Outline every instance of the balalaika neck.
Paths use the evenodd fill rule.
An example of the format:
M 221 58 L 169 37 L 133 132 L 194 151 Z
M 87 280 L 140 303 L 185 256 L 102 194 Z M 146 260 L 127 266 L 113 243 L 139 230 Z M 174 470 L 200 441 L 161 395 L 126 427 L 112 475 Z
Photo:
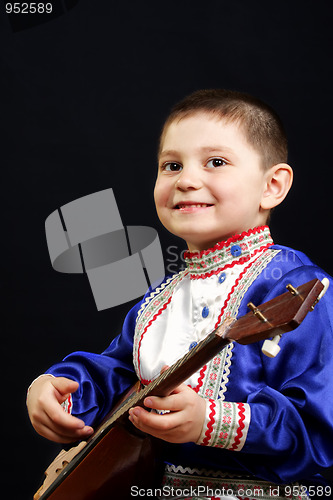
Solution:
M 168 395 L 177 387 L 203 366 L 223 349 L 231 340 L 224 338 L 231 326 L 236 320 L 232 319 L 225 321 L 215 330 L 209 334 L 174 364 L 169 367 L 148 385 L 125 400 L 113 413 L 109 414 L 106 422 L 99 427 L 94 435 L 91 439 L 98 439 L 100 434 L 110 429 L 113 425 L 122 423 L 127 416 L 129 410 L 135 406 L 144 406 L 144 399 L 149 396 L 164 396 Z

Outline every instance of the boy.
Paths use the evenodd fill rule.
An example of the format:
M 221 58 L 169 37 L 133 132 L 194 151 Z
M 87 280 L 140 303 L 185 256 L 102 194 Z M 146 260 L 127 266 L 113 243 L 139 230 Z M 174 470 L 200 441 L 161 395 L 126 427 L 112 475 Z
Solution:
M 109 411 L 115 399 L 139 377 L 144 385 L 156 378 L 165 365 L 171 365 L 226 318 L 241 316 L 247 312 L 247 303 L 260 304 L 284 292 L 288 282 L 295 287 L 316 277 L 322 280 L 326 275 L 302 253 L 274 244 L 267 225 L 271 210 L 283 201 L 292 184 L 292 169 L 287 163 L 287 142 L 280 120 L 268 106 L 245 94 L 222 90 L 208 90 L 194 93 L 175 106 L 164 126 L 160 140 L 158 172 L 154 194 L 158 217 L 167 229 L 187 241 L 186 269 L 164 281 L 131 310 L 125 320 L 122 332 L 102 355 L 74 352 L 33 383 L 28 396 L 28 410 L 35 429 L 49 439 L 65 443 L 85 438 L 93 432 L 92 426 Z M 320 470 L 333 464 L 333 392 L 330 386 L 333 374 L 332 287 L 295 332 L 282 336 L 280 354 L 272 360 L 261 353 L 261 343 L 244 346 L 231 344 L 166 398 L 153 397 L 145 399 L 145 406 L 158 412 L 150 412 L 142 408 L 132 408 L 129 418 L 136 427 L 166 442 L 164 484 L 171 486 L 210 486 L 242 497 L 255 498 L 263 495 L 284 499 L 284 490 L 276 485 L 298 482 L 306 483 L 324 496 L 323 486 L 317 486 L 316 476 Z M 302 486 L 285 488 L 286 495 L 297 498 L 306 489 Z M 60 407 L 65 401 L 68 414 Z

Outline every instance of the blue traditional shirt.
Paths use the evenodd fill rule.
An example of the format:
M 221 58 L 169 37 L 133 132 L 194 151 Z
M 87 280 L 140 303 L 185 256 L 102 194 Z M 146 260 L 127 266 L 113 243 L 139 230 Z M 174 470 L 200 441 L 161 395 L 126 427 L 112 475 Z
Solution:
M 258 485 L 265 484 L 266 494 L 271 484 L 285 484 L 298 481 L 311 483 L 322 469 L 333 465 L 333 333 L 332 329 L 333 309 L 333 285 L 295 331 L 283 335 L 280 345 L 282 350 L 276 358 L 268 358 L 261 352 L 262 342 L 244 346 L 233 342 L 185 382 L 206 400 L 206 416 L 201 435 L 197 443 L 167 444 L 164 458 L 167 464 L 165 484 L 187 484 L 186 481 L 201 483 L 212 477 L 221 484 L 244 484 L 254 477 Z M 247 305 L 250 301 L 258 305 L 284 293 L 289 283 L 296 287 L 314 278 L 331 278 L 302 253 L 273 243 L 268 226 L 263 226 L 235 236 L 205 251 L 185 254 L 186 268 L 178 274 L 166 278 L 155 288 L 149 290 L 145 296 L 126 316 L 122 332 L 102 354 L 74 352 L 46 372 L 55 376 L 64 376 L 79 382 L 79 389 L 68 401 L 67 410 L 86 421 L 86 425 L 93 425 L 109 412 L 115 400 L 139 378 L 145 384 L 157 377 L 163 365 L 171 365 L 226 318 L 236 318 L 248 313 Z

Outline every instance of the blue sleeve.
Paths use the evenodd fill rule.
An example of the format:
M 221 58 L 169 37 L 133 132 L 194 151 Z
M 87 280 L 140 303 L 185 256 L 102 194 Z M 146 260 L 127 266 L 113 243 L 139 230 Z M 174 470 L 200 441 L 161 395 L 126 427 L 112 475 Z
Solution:
M 256 391 L 248 395 L 247 401 L 251 409 L 251 421 L 243 452 L 256 455 L 256 473 L 266 475 L 270 469 L 269 479 L 279 482 L 309 477 L 320 470 L 333 464 L 333 330 L 332 326 L 333 304 L 333 283 L 330 279 L 330 285 L 326 294 L 297 329 L 284 335 L 280 341 L 281 351 L 274 360 L 260 353 L 263 369 L 264 381 Z M 286 284 L 291 283 L 296 287 L 310 279 L 328 277 L 324 272 L 314 266 L 303 266 L 284 275 L 269 292 L 264 301 L 267 301 L 285 291 Z
M 102 420 L 112 408 L 119 397 L 136 382 L 137 378 L 133 366 L 133 339 L 137 312 L 141 304 L 141 302 L 131 309 L 125 319 L 121 334 L 117 336 L 103 353 L 97 354 L 79 351 L 69 355 L 61 362 L 52 366 L 46 373 L 56 376 L 66 377 L 79 383 L 79 389 L 72 396 L 72 414 L 84 420 L 87 425 L 93 425 Z

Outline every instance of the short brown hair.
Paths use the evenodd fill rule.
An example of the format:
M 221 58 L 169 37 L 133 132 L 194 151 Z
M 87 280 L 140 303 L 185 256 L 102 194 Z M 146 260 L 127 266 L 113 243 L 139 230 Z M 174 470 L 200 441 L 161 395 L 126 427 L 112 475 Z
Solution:
M 165 134 L 168 127 L 172 122 L 201 111 L 216 115 L 228 121 L 239 123 L 243 130 L 248 143 L 260 154 L 263 160 L 263 167 L 268 168 L 279 163 L 283 163 L 287 161 L 288 152 L 287 139 L 282 122 L 277 114 L 270 106 L 258 99 L 248 94 L 230 90 L 220 89 L 209 89 L 207 90 L 199 90 L 186 97 L 174 106 L 164 124 L 160 138 L 159 149 L 160 154 Z

